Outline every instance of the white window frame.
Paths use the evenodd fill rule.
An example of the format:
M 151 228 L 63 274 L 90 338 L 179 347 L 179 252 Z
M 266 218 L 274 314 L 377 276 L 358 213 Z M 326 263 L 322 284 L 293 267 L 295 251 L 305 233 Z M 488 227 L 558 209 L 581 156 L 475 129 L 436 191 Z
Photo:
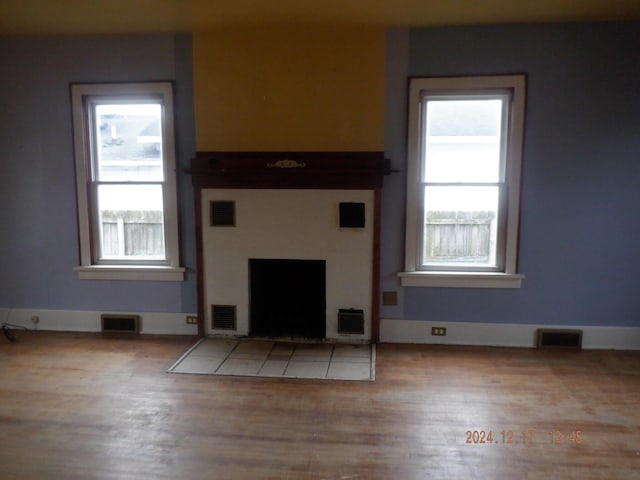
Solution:
M 80 252 L 80 265 L 74 267 L 80 279 L 101 280 L 138 280 L 161 281 L 183 281 L 185 269 L 180 267 L 177 202 L 177 190 L 174 130 L 173 89 L 172 82 L 143 82 L 139 83 L 71 84 L 71 90 L 78 213 Z M 91 141 L 90 118 L 88 110 L 91 100 L 103 98 L 116 99 L 121 96 L 124 101 L 129 101 L 133 97 L 151 97 L 161 98 L 163 121 L 163 161 L 164 173 L 163 190 L 164 236 L 166 260 L 159 262 L 137 262 L 129 260 L 120 262 L 99 262 L 94 247 L 96 237 L 90 218 L 97 218 L 97 203 L 92 197 L 93 167 Z
M 410 80 L 409 93 L 406 238 L 405 243 L 405 271 L 398 274 L 402 286 L 415 287 L 507 288 L 520 288 L 524 275 L 517 273 L 517 264 L 521 163 L 524 126 L 526 86 L 526 76 L 517 75 L 451 77 L 414 78 Z M 503 250 L 499 254 L 504 258 L 498 271 L 462 270 L 456 268 L 437 270 L 425 269 L 422 265 L 424 207 L 422 174 L 422 160 L 424 127 L 423 122 L 423 106 L 425 96 L 442 94 L 463 96 L 506 90 L 510 92 L 509 121 L 504 176 L 504 190 L 506 198 L 501 209 L 502 220 L 506 222 L 503 239 L 498 242 Z

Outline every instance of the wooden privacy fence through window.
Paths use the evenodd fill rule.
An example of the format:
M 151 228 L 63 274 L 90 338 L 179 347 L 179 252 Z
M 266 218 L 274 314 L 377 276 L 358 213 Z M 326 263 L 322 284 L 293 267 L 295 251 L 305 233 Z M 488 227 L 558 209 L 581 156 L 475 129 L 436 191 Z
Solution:
M 164 233 L 162 219 L 162 212 L 158 211 L 102 211 L 101 225 L 102 229 L 102 255 L 107 256 L 160 256 L 164 254 Z
M 434 260 L 461 259 L 476 261 L 487 261 L 490 256 L 492 241 L 492 233 L 495 229 L 495 223 L 496 214 L 492 211 L 428 211 L 425 232 L 425 257 Z

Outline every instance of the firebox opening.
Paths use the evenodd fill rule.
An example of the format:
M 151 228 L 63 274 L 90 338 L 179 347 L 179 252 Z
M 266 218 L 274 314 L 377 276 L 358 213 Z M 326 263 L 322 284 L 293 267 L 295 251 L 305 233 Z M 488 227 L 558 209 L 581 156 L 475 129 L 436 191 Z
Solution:
M 292 337 L 322 339 L 326 338 L 326 262 L 322 260 L 260 259 L 249 259 L 250 331 L 251 336 Z

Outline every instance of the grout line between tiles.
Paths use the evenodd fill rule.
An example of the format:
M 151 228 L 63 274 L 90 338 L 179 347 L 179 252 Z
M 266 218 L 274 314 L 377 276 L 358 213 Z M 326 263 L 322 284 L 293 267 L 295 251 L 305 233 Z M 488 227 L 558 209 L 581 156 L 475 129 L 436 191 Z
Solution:
M 281 377 L 285 377 L 290 365 L 290 363 L 293 358 L 298 347 L 298 344 L 294 344 L 293 347 L 293 349 L 286 366 L 282 373 Z
M 231 354 L 232 353 L 237 349 L 241 342 L 240 341 L 236 341 L 236 343 L 234 347 L 228 352 L 224 359 L 218 366 L 215 370 L 214 373 L 217 373 L 222 367 L 226 362 Z
M 335 345 L 332 345 L 331 348 L 331 352 L 329 358 L 329 360 L 327 364 L 327 368 L 325 374 L 325 378 L 328 378 L 329 373 L 335 349 Z
M 257 372 L 257 375 L 260 376 L 267 376 L 265 375 L 261 375 L 260 373 L 264 367 L 271 353 L 274 349 L 276 344 L 275 340 L 272 344 L 270 349 L 266 356 L 265 356 L 263 361 L 260 367 Z
M 180 357 L 174 364 L 170 366 L 167 372 L 171 372 L 181 364 L 183 360 L 187 358 L 206 338 L 207 337 L 203 337 L 197 342 Z

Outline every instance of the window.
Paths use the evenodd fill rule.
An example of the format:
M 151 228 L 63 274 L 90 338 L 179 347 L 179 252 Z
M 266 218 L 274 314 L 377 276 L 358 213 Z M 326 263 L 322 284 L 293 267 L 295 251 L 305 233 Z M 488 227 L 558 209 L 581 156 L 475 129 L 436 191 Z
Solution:
M 520 175 L 525 96 L 525 79 L 523 75 L 504 76 L 419 78 L 412 79 L 410 85 L 407 198 L 406 266 L 400 276 L 403 286 L 422 286 L 519 288 L 523 276 L 516 273 Z
M 182 280 L 185 272 L 179 265 L 175 161 L 175 146 L 173 134 L 173 96 L 171 82 L 116 84 L 75 84 L 71 86 L 77 185 L 81 265 L 76 269 L 82 279 Z

